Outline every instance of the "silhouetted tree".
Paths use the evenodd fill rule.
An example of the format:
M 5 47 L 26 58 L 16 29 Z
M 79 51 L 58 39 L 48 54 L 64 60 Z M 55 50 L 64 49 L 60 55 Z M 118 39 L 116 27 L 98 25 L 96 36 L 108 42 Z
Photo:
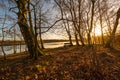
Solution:
M 111 47 L 112 40 L 114 39 L 117 28 L 118 24 L 119 24 L 120 12 L 120 7 L 117 12 L 116 19 L 114 25 L 114 27 L 110 36 L 106 44 L 106 47 Z
M 95 4 L 95 0 L 91 0 L 92 4 L 91 16 L 91 20 L 90 27 L 88 33 L 88 45 L 91 46 L 91 34 L 93 27 L 93 23 L 94 11 Z

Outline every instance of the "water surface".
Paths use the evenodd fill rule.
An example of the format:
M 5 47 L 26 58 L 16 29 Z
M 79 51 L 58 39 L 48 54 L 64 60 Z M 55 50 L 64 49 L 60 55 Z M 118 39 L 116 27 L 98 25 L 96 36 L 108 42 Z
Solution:
M 14 52 L 15 50 L 17 54 L 18 53 L 22 52 L 27 51 L 27 49 L 26 45 L 16 45 L 16 49 L 14 50 L 14 45 L 10 46 L 3 46 L 4 50 L 7 55 L 9 54 L 13 54 Z M 65 45 L 63 44 L 67 42 L 51 42 L 49 43 L 44 43 L 44 47 L 47 48 L 52 48 L 63 47 Z M 0 45 L 0 55 L 3 55 L 3 53 Z

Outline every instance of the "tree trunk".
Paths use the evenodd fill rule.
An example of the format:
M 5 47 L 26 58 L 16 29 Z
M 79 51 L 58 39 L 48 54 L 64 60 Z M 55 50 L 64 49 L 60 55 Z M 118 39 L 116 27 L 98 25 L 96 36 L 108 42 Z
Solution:
M 39 32 L 40 44 L 41 49 L 44 49 L 44 46 L 41 34 L 41 27 L 39 25 Z M 41 25 L 41 24 L 40 23 L 40 25 Z
M 16 39 L 16 29 L 14 25 L 14 45 L 13 46 L 14 54 L 16 54 L 16 43 L 15 45 Z
M 3 45 L 4 41 L 4 33 L 3 29 L 5 28 L 2 28 L 2 36 L 1 49 L 2 51 L 4 56 L 4 60 L 6 60 L 6 54 L 4 50 L 4 43 Z M 4 24 L 4 23 L 3 22 L 3 24 Z
M 70 34 L 70 26 L 69 26 L 68 20 L 67 23 L 65 23 L 65 21 L 63 20 L 63 23 L 65 27 L 65 29 L 67 33 L 69 38 L 70 45 L 73 46 L 73 44 L 72 44 L 71 34 Z M 66 25 L 66 24 L 68 24 Z
M 93 27 L 93 23 L 94 11 L 94 7 L 95 1 L 93 0 L 91 0 L 92 4 L 92 9 L 91 13 L 92 11 L 91 20 L 90 28 L 88 34 L 88 46 L 91 46 L 91 34 Z
M 102 42 L 103 46 L 104 44 L 104 39 L 103 28 L 102 21 L 103 23 L 102 19 L 102 15 L 100 7 L 100 2 L 98 1 L 99 14 L 100 18 L 99 16 L 101 30 Z
M 41 49 L 45 49 L 44 46 L 43 41 L 41 35 L 40 37 L 40 41 Z
M 78 0 L 79 6 L 78 10 L 79 14 L 79 20 L 78 31 L 79 37 L 83 47 L 84 46 L 85 46 L 84 42 L 83 35 L 81 35 L 81 0 Z
M 71 34 L 70 25 L 68 21 L 66 22 L 67 24 L 67 26 L 65 26 L 66 31 L 69 37 L 69 41 L 71 46 L 73 46 Z M 69 18 L 65 15 L 68 15 L 64 12 L 66 19 L 67 19 Z M 64 26 L 65 24 L 63 20 Z
M 43 53 L 40 49 L 38 45 L 36 48 L 35 41 L 35 35 L 33 35 L 27 22 L 27 16 L 26 3 L 28 1 L 24 0 L 20 0 L 16 1 L 16 2 L 19 10 L 17 15 L 18 17 L 18 24 L 20 28 L 22 34 L 26 44 L 28 48 L 28 52 L 29 52 L 31 57 L 34 58 L 36 58 L 36 55 L 34 54 L 38 54 L 43 55 Z
M 71 46 L 73 46 L 71 35 L 69 35 L 69 41 Z
M 28 7 L 27 8 L 28 10 L 29 22 L 31 32 L 34 36 L 33 26 L 32 22 L 33 24 L 32 20 L 32 16 L 30 8 L 30 0 L 27 1 Z
M 5 36 L 4 33 L 4 27 L 6 20 L 6 12 L 5 14 L 5 18 L 3 22 L 2 29 L 2 36 L 1 49 L 2 51 L 4 56 L 4 60 L 6 60 L 6 54 L 4 50 L 4 43 L 3 45 Z
M 75 31 L 75 36 L 76 46 L 79 46 L 78 36 L 76 32 Z
M 40 43 L 41 49 L 44 49 L 44 46 L 41 33 L 41 29 L 42 19 L 41 13 L 41 9 L 40 8 L 39 19 L 39 33 Z
M 82 46 L 86 46 L 85 45 L 83 38 L 83 37 L 79 31 L 79 36 Z
M 117 30 L 118 22 L 119 24 L 120 12 L 120 7 L 117 12 L 116 19 L 112 33 L 111 33 L 110 37 L 107 42 L 105 46 L 106 47 L 110 48 L 111 47 L 111 43 L 114 38 L 116 30 Z

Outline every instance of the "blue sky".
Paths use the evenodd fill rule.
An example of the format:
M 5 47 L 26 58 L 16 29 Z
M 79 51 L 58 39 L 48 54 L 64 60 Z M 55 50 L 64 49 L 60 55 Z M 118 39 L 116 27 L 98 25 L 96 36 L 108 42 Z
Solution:
M 3 23 L 3 19 L 2 21 L 1 18 L 4 18 L 5 14 L 5 10 L 7 13 L 7 19 L 6 23 L 8 23 L 4 26 L 10 27 L 18 20 L 12 21 L 13 20 L 8 20 L 8 18 L 13 17 L 13 18 L 17 17 L 16 14 L 11 11 L 9 11 L 10 6 L 11 7 L 14 7 L 14 5 L 10 5 L 8 1 L 9 0 L 0 0 L 0 25 L 0 29 L 2 26 L 1 22 L 2 23 Z M 54 7 L 53 9 L 53 1 L 55 0 L 50 0 L 52 1 L 47 3 L 43 2 L 46 0 L 40 0 L 42 1 L 42 5 L 43 3 L 44 5 L 42 9 L 43 13 L 47 11 L 48 10 L 49 10 L 48 13 L 49 17 L 47 15 L 47 18 L 52 18 L 49 22 L 52 24 L 53 22 L 54 24 L 55 19 L 54 18 L 56 15 L 60 15 L 61 14 L 57 14 L 57 9 L 56 11 Z M 51 39 L 62 38 L 60 39 L 65 38 L 66 38 L 66 35 L 62 36 L 64 35 L 60 35 L 61 31 L 59 30 L 54 31 L 54 30 L 51 29 L 50 31 L 43 35 L 43 38 L 46 39 L 47 38 Z M 117 11 L 117 8 L 120 8 L 118 7 L 120 4 L 120 0 L 109 0 L 107 1 L 111 4 L 112 2 L 114 6 L 114 9 L 115 7 Z M 7 6 L 7 8 L 4 7 Z M 46 25 L 44 26 L 49 26 L 47 25 Z M 1 30 L 0 31 L 1 33 Z
M 11 7 L 14 7 L 14 5 L 12 5 L 7 1 L 9 0 L 0 0 L 0 21 L 1 19 L 0 24 L 0 28 L 2 28 L 3 19 L 5 18 L 5 11 L 7 14 L 7 18 L 6 22 L 7 24 L 3 27 L 7 27 L 5 26 L 9 27 L 5 29 L 5 30 L 9 29 L 13 24 L 14 26 L 14 24 L 17 20 L 18 19 L 14 20 L 16 21 L 8 20 L 8 18 L 16 18 L 17 17 L 16 14 L 11 11 L 9 11 L 10 6 Z M 53 18 L 56 14 L 55 15 L 56 11 L 54 10 L 55 8 L 53 10 L 53 0 L 49 2 L 45 3 L 45 0 L 41 0 L 41 4 L 44 4 L 42 10 L 43 14 L 44 13 L 47 11 L 49 12 L 46 14 L 51 16 L 47 17 L 48 19 L 52 18 L 54 20 Z M 53 39 L 60 38 L 64 38 L 64 37 L 60 35 L 59 37 L 58 34 L 54 33 L 57 31 L 54 32 L 51 30 L 45 34 L 43 34 L 43 38 L 46 39 L 46 38 Z M 53 23 L 51 22 L 55 22 L 51 20 L 50 21 L 51 25 Z M 45 25 L 46 27 L 49 25 Z M 0 32 L 1 34 L 1 29 Z

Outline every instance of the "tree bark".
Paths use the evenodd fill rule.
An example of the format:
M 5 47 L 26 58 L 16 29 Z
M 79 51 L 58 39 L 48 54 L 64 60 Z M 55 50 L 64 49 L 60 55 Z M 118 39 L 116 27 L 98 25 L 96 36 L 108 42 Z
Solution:
M 2 29 L 2 36 L 1 49 L 2 51 L 4 56 L 4 60 L 6 60 L 6 54 L 4 50 L 4 43 L 3 45 L 5 36 L 4 33 L 4 28 L 6 20 L 6 11 L 5 13 L 5 18 L 3 22 Z
M 44 49 L 44 46 L 41 33 L 41 29 L 42 19 L 41 13 L 41 9 L 40 8 L 39 19 L 39 33 L 40 45 L 41 49 Z
M 79 37 L 83 47 L 84 46 L 85 46 L 83 35 L 81 35 L 81 0 L 78 0 L 79 6 L 78 4 L 79 8 L 78 6 L 79 17 L 79 21 L 78 30 Z
M 33 35 L 34 35 L 33 27 L 32 20 L 32 16 L 30 8 L 30 0 L 27 1 L 28 7 L 27 6 L 28 11 L 29 21 L 30 29 Z
M 44 55 L 42 51 L 40 49 L 38 45 L 36 48 L 35 41 L 35 34 L 33 35 L 27 22 L 27 12 L 26 5 L 27 1 L 25 0 L 17 0 L 19 1 L 16 0 L 17 6 L 18 6 L 18 10 L 19 10 L 17 15 L 18 17 L 18 24 L 20 28 L 22 34 L 26 44 L 28 48 L 28 52 L 29 52 L 31 57 L 34 58 L 36 58 L 36 55 L 34 55 L 38 53 L 40 55 Z
M 68 21 L 66 22 L 67 26 L 65 26 L 66 31 L 69 37 L 69 41 L 71 46 L 73 46 L 71 33 L 70 26 L 69 22 Z M 69 18 L 65 15 L 68 15 L 64 12 L 66 19 L 67 19 Z M 62 22 L 64 23 L 64 21 Z M 64 25 L 65 25 L 66 24 L 64 24 Z
M 79 46 L 78 36 L 76 32 L 75 31 L 75 36 L 76 46 Z
M 93 23 L 94 11 L 94 7 L 95 1 L 93 0 L 91 0 L 92 4 L 92 12 L 91 10 L 92 13 L 91 18 L 91 22 L 88 34 L 88 46 L 91 46 L 91 34 L 93 27 Z
M 16 37 L 16 29 L 14 25 L 14 45 L 13 46 L 14 54 L 16 54 L 16 43 L 15 45 Z
M 99 14 L 99 17 L 101 30 L 102 42 L 103 46 L 104 44 L 104 39 L 103 28 L 102 21 L 103 23 L 102 19 L 102 15 L 100 7 L 100 2 L 98 1 Z

